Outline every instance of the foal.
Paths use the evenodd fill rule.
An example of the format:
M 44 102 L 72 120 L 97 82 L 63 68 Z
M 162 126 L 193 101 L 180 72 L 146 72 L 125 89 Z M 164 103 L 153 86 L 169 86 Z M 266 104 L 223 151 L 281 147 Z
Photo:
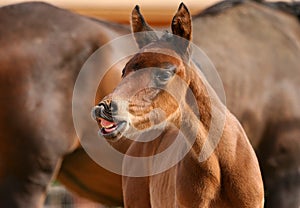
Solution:
M 173 34 L 167 33 L 159 39 L 146 22 L 137 7 L 132 11 L 132 28 L 135 38 L 140 50 L 126 65 L 123 71 L 122 80 L 115 90 L 102 101 L 94 110 L 94 114 L 101 128 L 100 132 L 113 146 L 122 140 L 128 140 L 129 144 L 123 163 L 123 190 L 125 207 L 221 207 L 247 207 L 251 208 L 262 207 L 264 198 L 262 178 L 256 156 L 244 132 L 236 118 L 228 111 L 208 84 L 203 75 L 199 73 L 190 59 L 189 50 L 189 42 L 191 38 L 191 17 L 185 5 L 181 4 L 173 19 L 171 26 Z M 135 163 L 133 158 L 152 158 L 142 163 Z M 206 139 L 211 137 L 210 128 L 214 128 L 212 139 Z M 214 138 L 218 131 L 221 132 L 219 138 Z M 172 152 L 165 153 L 173 146 Z M 203 155 L 204 150 L 207 154 Z

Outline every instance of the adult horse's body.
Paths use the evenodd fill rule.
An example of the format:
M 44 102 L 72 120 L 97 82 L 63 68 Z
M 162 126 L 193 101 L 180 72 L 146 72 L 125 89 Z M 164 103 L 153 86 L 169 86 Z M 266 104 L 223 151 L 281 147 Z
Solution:
M 140 12 L 138 6 L 132 11 L 132 26 L 135 37 L 140 49 L 128 62 L 123 70 L 122 80 L 111 94 L 107 96 L 94 108 L 93 113 L 101 129 L 99 133 L 114 145 L 123 140 L 131 140 L 123 161 L 123 174 L 122 183 L 125 207 L 210 207 L 214 208 L 237 207 L 263 207 L 264 201 L 263 184 L 256 156 L 241 126 L 231 113 L 225 108 L 218 97 L 207 84 L 204 77 L 194 65 L 189 53 L 189 42 L 191 38 L 191 17 L 183 2 L 172 20 L 172 30 L 173 34 L 167 33 L 160 38 L 154 35 L 153 30 L 148 26 Z M 202 151 L 208 151 L 205 147 L 206 143 L 212 149 L 215 141 L 220 139 L 215 137 L 222 137 L 212 153 L 202 160 Z M 159 159 L 155 158 L 145 160 L 142 165 L 130 156 L 141 157 L 159 156 L 160 153 L 165 155 Z M 156 170 L 168 165 L 173 158 L 180 158 L 178 162 L 164 171 L 156 173 Z M 179 157 L 186 147 L 190 147 L 182 158 Z M 210 128 L 221 129 L 220 135 L 214 130 L 212 134 Z M 168 148 L 172 148 L 174 142 L 176 146 L 170 153 L 166 154 Z M 144 170 L 147 174 L 137 177 Z M 160 131 L 155 137 L 152 132 Z M 195 104 L 190 97 L 195 96 Z M 224 121 L 224 129 L 221 127 Z
M 82 64 L 95 49 L 107 41 L 120 34 L 129 33 L 128 29 L 108 23 L 98 22 L 40 3 L 29 3 L 0 8 L 0 40 L 1 44 L 0 53 L 1 94 L 0 123 L 0 206 L 28 207 L 30 202 L 34 206 L 36 198 L 40 198 L 54 171 L 55 167 L 59 167 L 63 155 L 62 167 L 58 176 L 68 187 L 85 196 L 97 201 L 109 204 L 122 205 L 121 178 L 105 170 L 92 161 L 80 147 L 75 149 L 77 140 L 71 120 L 71 97 L 73 85 Z M 294 93 L 299 87 L 299 25 L 295 16 L 271 9 L 253 2 L 231 1 L 238 2 L 239 6 L 230 7 L 226 11 L 218 9 L 215 15 L 210 15 L 217 9 L 225 6 L 216 7 L 205 15 L 195 16 L 193 21 L 194 33 L 194 40 L 211 58 L 219 71 L 226 91 L 228 108 L 234 113 L 241 122 L 251 142 L 259 154 L 266 185 L 266 207 L 299 207 L 300 192 L 299 177 L 299 93 Z M 36 111 L 28 108 L 28 101 L 32 108 L 36 100 L 32 94 L 28 98 L 29 86 L 43 102 L 36 102 Z M 26 79 L 29 75 L 33 78 L 33 83 Z M 57 135 L 49 140 L 49 133 Z M 60 109 L 66 113 L 60 114 L 55 110 Z M 53 132 L 53 124 L 58 126 Z M 271 114 L 278 118 L 269 118 Z M 271 93 L 275 101 L 270 99 Z M 277 123 L 270 122 L 277 119 Z
M 115 37 L 128 33 L 128 29 L 122 26 L 96 21 L 41 3 L 24 3 L 0 8 L 0 43 L 1 47 L 0 54 L 0 169 L 0 207 L 41 207 L 43 202 L 48 184 L 58 171 L 63 157 L 79 146 L 78 140 L 73 125 L 71 108 L 73 88 L 77 76 L 83 64 L 92 53 L 99 47 Z M 93 186 L 86 188 L 82 185 L 80 189 L 94 199 L 104 203 L 114 205 L 122 204 L 122 199 L 119 177 L 99 167 L 94 167 L 103 177 L 101 181 L 92 181 Z M 76 190 L 83 183 L 67 171 L 61 171 L 61 179 Z M 93 191 L 94 187 L 100 188 L 101 192 Z M 75 163 L 80 165 L 85 156 Z M 106 54 L 103 60 L 108 59 L 110 54 Z M 90 173 L 88 180 L 94 179 Z M 80 154 L 80 148 L 75 152 Z

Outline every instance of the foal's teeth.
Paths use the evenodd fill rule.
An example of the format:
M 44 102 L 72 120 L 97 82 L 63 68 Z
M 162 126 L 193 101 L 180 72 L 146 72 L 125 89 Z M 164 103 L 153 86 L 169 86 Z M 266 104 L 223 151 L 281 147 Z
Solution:
M 102 126 L 107 129 L 107 128 L 111 128 L 115 125 L 111 124 L 107 126 Z
M 108 121 L 104 119 L 101 119 L 100 117 L 100 123 L 102 127 L 106 129 L 114 127 L 115 123 L 110 121 Z

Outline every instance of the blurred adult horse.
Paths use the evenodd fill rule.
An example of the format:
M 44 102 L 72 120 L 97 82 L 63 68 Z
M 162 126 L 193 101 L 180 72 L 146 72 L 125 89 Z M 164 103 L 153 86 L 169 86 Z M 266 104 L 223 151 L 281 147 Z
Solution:
M 215 65 L 223 82 L 226 94 L 226 105 L 240 121 L 258 155 L 263 174 L 266 192 L 266 207 L 300 207 L 300 201 L 300 92 L 300 66 L 299 62 L 300 52 L 300 26 L 299 22 L 300 8 L 300 3 L 259 3 L 248 1 L 225 1 L 209 8 L 193 18 L 194 42 L 205 51 Z
M 44 3 L 25 3 L 0 8 L 0 107 L 0 207 L 42 207 L 47 187 L 51 179 L 57 175 L 64 156 L 80 146 L 73 125 L 71 108 L 74 83 L 83 64 L 92 53 L 103 44 L 116 37 L 129 32 L 128 28 L 86 18 Z M 93 186 L 86 188 L 80 180 L 66 171 L 61 171 L 61 180 L 76 190 L 81 190 L 92 198 L 105 204 L 116 205 L 122 204 L 122 199 L 119 176 L 111 173 L 98 166 L 95 167 L 101 179 L 92 182 Z M 80 165 L 85 158 L 76 161 L 76 165 Z M 102 61 L 110 58 L 109 54 L 105 54 Z M 107 94 L 106 88 L 99 93 Z M 90 181 L 94 178 L 87 174 Z M 96 192 L 92 189 L 97 186 Z M 90 106 L 94 104 L 92 99 Z M 81 152 L 78 148 L 76 153 Z

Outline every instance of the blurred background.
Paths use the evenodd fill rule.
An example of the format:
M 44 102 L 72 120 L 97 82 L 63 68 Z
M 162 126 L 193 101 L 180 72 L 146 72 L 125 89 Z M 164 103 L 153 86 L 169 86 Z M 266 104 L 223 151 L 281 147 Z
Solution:
M 52 4 L 81 14 L 114 21 L 121 23 L 129 23 L 129 15 L 134 6 L 138 4 L 141 8 L 145 17 L 149 20 L 149 23 L 156 24 L 161 24 L 168 23 L 178 6 L 183 0 L 90 0 L 86 1 L 80 0 L 47 0 L 44 1 Z M 218 1 L 216 0 L 206 0 L 201 1 L 191 0 L 186 0 L 184 1 L 190 9 L 193 14 L 198 12 L 204 8 Z M 26 1 L 14 0 L 1 0 L 0 5 L 5 5 L 15 3 L 24 2 Z

